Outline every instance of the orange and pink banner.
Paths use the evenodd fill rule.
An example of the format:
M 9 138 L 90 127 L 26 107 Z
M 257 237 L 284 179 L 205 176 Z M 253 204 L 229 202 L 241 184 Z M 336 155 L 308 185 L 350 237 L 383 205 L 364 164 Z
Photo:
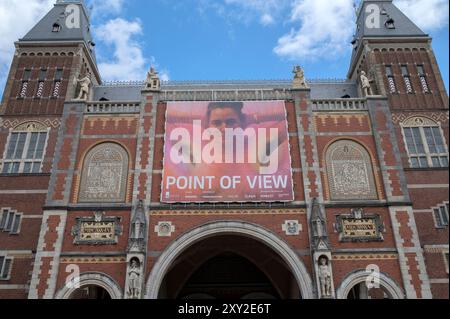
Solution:
M 291 163 L 286 113 L 284 101 L 260 101 L 256 102 L 172 102 L 167 104 L 164 164 L 161 201 L 167 203 L 270 202 L 285 202 L 294 200 Z

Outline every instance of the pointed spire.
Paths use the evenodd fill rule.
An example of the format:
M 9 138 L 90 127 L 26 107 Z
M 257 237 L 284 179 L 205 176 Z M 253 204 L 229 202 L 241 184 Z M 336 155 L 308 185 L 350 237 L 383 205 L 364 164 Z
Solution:
M 398 8 L 393 4 L 393 0 L 362 0 L 357 11 L 356 31 L 352 40 L 353 50 L 350 67 L 349 78 L 354 73 L 354 69 L 357 58 L 365 39 L 371 39 L 376 38 L 377 40 L 385 38 L 428 38 L 429 36 L 425 33 Z
M 90 27 L 90 20 L 84 0 L 57 0 L 53 8 L 18 42 L 79 42 L 81 41 L 85 43 L 93 58 L 95 59 L 95 54 L 94 50 L 95 44 L 92 38 Z
M 130 229 L 129 244 L 128 251 L 138 252 L 143 250 L 145 248 L 146 226 L 147 225 L 145 213 L 145 209 L 144 204 L 141 199 L 138 204 L 134 210 L 132 220 L 130 225 Z
M 326 225 L 326 221 L 323 212 L 323 207 L 319 202 L 317 198 L 313 198 L 311 204 L 311 216 L 310 221 L 312 232 L 312 247 L 314 251 L 328 250 L 329 248 L 328 235 Z

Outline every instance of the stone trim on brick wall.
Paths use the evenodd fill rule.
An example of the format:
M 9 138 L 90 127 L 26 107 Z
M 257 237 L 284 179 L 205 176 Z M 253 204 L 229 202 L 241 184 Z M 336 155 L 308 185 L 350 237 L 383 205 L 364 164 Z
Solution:
M 336 291 L 337 299 L 346 299 L 351 290 L 355 285 L 365 282 L 368 276 L 368 272 L 365 270 L 356 270 L 345 277 L 340 284 Z M 390 295 L 394 299 L 404 299 L 405 295 L 404 291 L 400 287 L 398 283 L 397 283 L 387 275 L 383 273 L 380 273 L 380 286 L 385 289 Z
M 162 282 L 166 274 L 175 260 L 187 249 L 194 244 L 209 237 L 230 234 L 245 236 L 255 239 L 265 244 L 279 254 L 289 267 L 293 276 L 296 280 L 303 299 L 311 299 L 315 298 L 310 274 L 304 264 L 292 248 L 284 241 L 274 234 L 258 225 L 242 222 L 221 221 L 206 224 L 195 229 L 183 235 L 172 242 L 159 257 L 150 274 L 147 281 L 146 286 L 145 299 L 157 299 Z
M 107 275 L 102 273 L 98 273 L 84 273 L 80 275 L 79 283 L 81 287 L 92 285 L 98 286 L 106 290 L 111 297 L 111 299 L 122 299 L 123 297 L 122 289 L 119 286 L 114 279 Z M 71 295 L 78 289 L 65 286 L 58 291 L 55 296 L 55 299 L 70 299 Z

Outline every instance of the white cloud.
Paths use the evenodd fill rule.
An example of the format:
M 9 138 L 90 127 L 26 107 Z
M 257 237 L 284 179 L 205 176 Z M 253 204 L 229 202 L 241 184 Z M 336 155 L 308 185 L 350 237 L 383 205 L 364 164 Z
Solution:
M 291 59 L 312 59 L 337 56 L 343 53 L 348 47 L 349 41 L 353 34 L 354 28 L 354 12 L 352 0 L 295 0 L 292 6 L 291 22 L 300 23 L 301 27 L 298 29 L 293 29 L 287 34 L 280 38 L 277 45 L 274 50 L 277 55 Z
M 283 0 L 225 0 L 226 5 L 236 6 L 244 10 L 241 14 L 246 14 L 255 13 L 259 18 L 260 23 L 263 25 L 269 25 L 274 23 L 276 18 L 281 11 L 288 5 L 289 1 Z
M 55 1 L 53 0 L 29 0 L 25 1 L 21 0 L 1 0 L 0 3 L 0 84 L 0 92 L 3 92 L 6 79 L 15 49 L 14 42 L 25 35 L 35 24 L 39 20 L 46 14 L 53 5 Z
M 198 11 L 202 14 L 211 9 L 230 23 L 240 22 L 241 23 L 250 23 L 254 21 L 257 21 L 264 26 L 275 24 L 277 20 L 279 20 L 284 10 L 289 8 L 289 3 L 293 0 L 225 0 L 221 1 L 213 0 L 198 0 Z
M 395 0 L 394 4 L 401 10 L 418 26 L 422 29 L 428 31 L 438 30 L 449 25 L 449 0 Z
M 275 22 L 273 16 L 271 14 L 267 13 L 262 15 L 260 20 L 261 24 L 266 25 L 264 26 L 269 25 L 270 25 L 274 23 Z
M 163 81 L 169 81 L 170 79 L 170 74 L 168 70 L 165 69 L 159 72 L 160 80 Z
M 145 79 L 146 69 L 146 61 L 143 55 L 141 45 L 135 39 L 135 37 L 142 34 L 142 22 L 137 19 L 133 21 L 128 21 L 121 18 L 110 20 L 105 24 L 93 29 L 97 39 L 103 42 L 108 46 L 113 48 L 113 54 L 111 58 L 99 64 L 99 68 L 103 78 L 107 80 L 141 80 Z
M 122 11 L 124 3 L 124 0 L 89 0 L 88 5 L 91 9 L 92 7 L 92 12 L 93 18 L 105 16 L 114 14 L 118 14 Z

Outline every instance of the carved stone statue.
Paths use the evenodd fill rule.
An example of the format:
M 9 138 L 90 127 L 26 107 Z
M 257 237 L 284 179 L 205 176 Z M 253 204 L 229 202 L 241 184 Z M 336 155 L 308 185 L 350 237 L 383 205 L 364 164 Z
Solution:
M 303 69 L 299 66 L 295 66 L 293 71 L 294 75 L 293 88 L 296 89 L 308 88 L 305 77 Z
M 368 78 L 365 72 L 366 71 L 361 71 L 360 78 L 362 89 L 365 97 L 366 96 L 371 96 L 373 95 L 373 91 L 371 85 L 371 84 L 373 81 Z
M 328 259 L 325 257 L 321 257 L 319 260 L 319 264 L 318 268 L 319 272 L 319 279 L 320 283 L 321 295 L 323 297 L 332 297 L 331 273 L 330 270 L 328 263 Z
M 161 82 L 159 78 L 158 74 L 152 66 L 147 74 L 147 77 L 145 82 L 146 84 L 146 88 L 152 90 L 160 90 L 161 88 Z
M 141 290 L 141 269 L 139 261 L 135 258 L 134 258 L 130 261 L 130 265 L 128 273 L 128 291 L 127 291 L 129 299 L 138 299 L 140 298 Z
M 91 83 L 92 83 L 91 79 L 91 75 L 88 73 L 84 78 L 78 79 L 77 78 L 77 83 L 80 83 L 80 90 L 77 100 L 87 100 L 89 96 L 90 88 Z

